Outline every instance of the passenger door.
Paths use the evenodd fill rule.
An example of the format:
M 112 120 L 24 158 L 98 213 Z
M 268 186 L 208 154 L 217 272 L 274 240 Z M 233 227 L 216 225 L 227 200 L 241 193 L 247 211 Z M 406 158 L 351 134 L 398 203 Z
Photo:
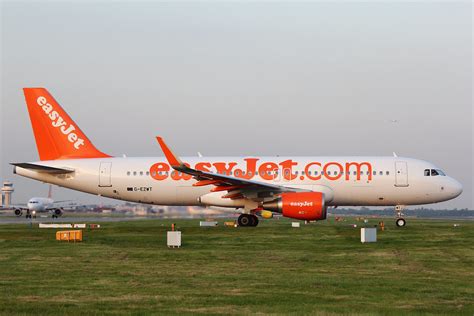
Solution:
M 102 162 L 100 163 L 99 174 L 99 187 L 110 187 L 112 186 L 111 179 L 111 171 L 112 163 L 110 162 Z
M 406 187 L 409 185 L 408 181 L 408 177 L 407 162 L 398 161 L 396 162 L 395 163 L 395 186 L 398 187 Z

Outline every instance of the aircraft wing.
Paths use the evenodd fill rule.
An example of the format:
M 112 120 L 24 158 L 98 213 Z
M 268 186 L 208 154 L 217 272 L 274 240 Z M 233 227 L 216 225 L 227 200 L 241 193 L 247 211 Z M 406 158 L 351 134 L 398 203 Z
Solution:
M 4 206 L 0 206 L 0 210 L 4 211 L 5 210 L 13 210 L 18 209 L 27 210 L 28 208 L 26 204 L 13 204 L 15 205 Z
M 197 170 L 190 167 L 185 164 L 174 154 L 161 137 L 157 137 L 158 142 L 172 168 L 180 172 L 191 175 L 199 181 L 192 185 L 197 186 L 212 185 L 216 186 L 210 192 L 226 191 L 230 192 L 222 198 L 228 198 L 235 199 L 244 197 L 252 199 L 259 199 L 276 193 L 289 192 L 307 192 L 311 190 L 306 190 L 271 184 L 263 182 L 239 178 L 226 175 L 207 172 Z
M 60 200 L 58 201 L 54 201 L 53 204 L 56 204 L 69 202 L 73 202 L 73 200 Z

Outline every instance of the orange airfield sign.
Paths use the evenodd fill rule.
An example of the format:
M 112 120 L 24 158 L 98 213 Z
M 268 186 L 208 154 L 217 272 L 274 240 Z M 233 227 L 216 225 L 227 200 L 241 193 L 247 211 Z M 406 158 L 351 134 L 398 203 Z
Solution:
M 260 158 L 244 158 L 246 165 L 245 170 L 235 167 L 239 164 L 236 162 L 199 162 L 195 164 L 194 169 L 205 172 L 215 172 L 219 174 L 227 175 L 249 180 L 258 175 L 264 180 L 273 180 L 277 179 L 280 173 L 283 178 L 288 181 L 294 180 L 299 176 L 292 170 L 299 164 L 290 159 L 278 163 L 272 162 L 262 162 L 258 164 Z M 323 164 L 319 162 L 310 162 L 304 166 L 304 172 L 299 175 L 301 180 L 307 179 L 315 181 L 320 180 L 324 177 L 328 180 L 333 181 L 339 180 L 344 176 L 344 180 L 348 181 L 355 176 L 357 181 L 361 181 L 361 176 L 366 173 L 368 182 L 372 180 L 372 165 L 368 162 L 346 162 L 344 165 L 338 162 L 330 162 Z M 157 162 L 150 167 L 150 176 L 154 179 L 160 181 L 170 178 L 175 181 L 182 180 L 190 180 L 193 176 L 180 172 L 174 171 L 170 173 L 172 169 L 168 163 L 162 162 Z M 190 167 L 189 163 L 184 164 Z

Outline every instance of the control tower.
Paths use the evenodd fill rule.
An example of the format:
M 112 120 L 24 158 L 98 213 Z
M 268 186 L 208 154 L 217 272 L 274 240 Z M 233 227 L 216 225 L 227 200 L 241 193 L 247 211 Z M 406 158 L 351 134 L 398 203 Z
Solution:
M 10 206 L 12 202 L 12 193 L 14 192 L 13 183 L 9 181 L 5 181 L 3 182 L 3 186 L 1 189 L 1 204 L 6 207 Z

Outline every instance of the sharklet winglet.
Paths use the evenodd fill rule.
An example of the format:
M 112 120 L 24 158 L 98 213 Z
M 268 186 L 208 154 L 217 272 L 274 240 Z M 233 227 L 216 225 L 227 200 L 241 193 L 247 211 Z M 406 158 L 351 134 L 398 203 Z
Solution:
M 162 137 L 157 136 L 156 138 L 165 156 L 169 163 L 173 168 L 177 168 L 183 166 L 184 166 L 184 164 L 172 151 L 167 145 L 164 141 Z

